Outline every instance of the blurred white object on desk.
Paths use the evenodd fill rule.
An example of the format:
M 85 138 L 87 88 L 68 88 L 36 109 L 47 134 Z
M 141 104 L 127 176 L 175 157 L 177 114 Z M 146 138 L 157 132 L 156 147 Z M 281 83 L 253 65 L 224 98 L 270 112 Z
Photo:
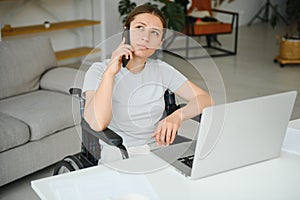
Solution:
M 289 126 L 287 129 L 286 135 L 282 146 L 282 150 L 287 152 L 295 154 L 300 155 L 300 119 L 298 119 L 296 120 L 290 121 Z

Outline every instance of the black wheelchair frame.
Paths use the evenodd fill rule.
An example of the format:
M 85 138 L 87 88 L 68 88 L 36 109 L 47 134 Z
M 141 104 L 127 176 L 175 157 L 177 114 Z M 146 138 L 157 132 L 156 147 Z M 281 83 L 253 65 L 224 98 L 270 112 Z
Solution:
M 79 88 L 71 88 L 69 91 L 71 95 L 77 96 L 79 98 L 80 106 L 80 112 L 81 120 L 80 124 L 82 131 L 82 138 L 81 149 L 80 153 L 73 155 L 66 156 L 62 161 L 60 161 L 55 165 L 53 175 L 56 175 L 73 171 L 89 167 L 98 165 L 98 162 L 101 158 L 101 147 L 99 142 L 99 138 L 100 139 L 107 144 L 115 146 L 119 148 L 123 159 L 129 158 L 128 153 L 126 148 L 123 144 L 123 139 L 115 132 L 108 128 L 102 131 L 97 132 L 93 130 L 85 120 L 83 116 L 84 109 L 85 103 L 85 99 L 81 95 L 83 91 Z M 165 107 L 165 112 L 163 116 L 167 116 L 176 110 L 185 105 L 176 105 L 174 92 L 173 94 L 168 88 L 164 93 Z M 194 120 L 201 120 L 199 118 Z

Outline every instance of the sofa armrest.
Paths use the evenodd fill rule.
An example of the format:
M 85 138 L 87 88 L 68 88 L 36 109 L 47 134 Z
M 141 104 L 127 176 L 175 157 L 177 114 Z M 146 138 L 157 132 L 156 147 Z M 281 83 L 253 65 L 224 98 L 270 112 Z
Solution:
M 83 83 L 85 74 L 85 72 L 83 71 L 71 68 L 61 67 L 56 67 L 46 72 L 42 77 L 40 81 L 40 88 L 42 89 L 55 91 L 64 93 L 69 94 L 69 88 L 82 88 Z

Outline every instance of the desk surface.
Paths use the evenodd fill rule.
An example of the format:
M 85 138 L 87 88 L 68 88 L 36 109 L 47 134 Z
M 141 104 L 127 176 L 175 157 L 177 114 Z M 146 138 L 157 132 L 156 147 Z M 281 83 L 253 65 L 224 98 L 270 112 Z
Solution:
M 49 200 L 60 199 L 101 199 L 102 195 L 114 186 L 120 186 L 125 183 L 130 183 L 130 179 L 138 181 L 134 183 L 147 189 L 147 191 L 151 191 L 152 199 L 181 199 L 229 199 L 234 200 L 247 199 L 251 200 L 256 199 L 272 200 L 277 199 L 300 200 L 300 192 L 299 188 L 300 182 L 300 157 L 295 155 L 289 154 L 283 152 L 280 158 L 241 168 L 224 173 L 197 180 L 189 180 L 171 167 L 166 167 L 160 170 L 143 174 L 132 174 L 117 172 L 121 180 L 115 179 L 116 175 L 111 173 L 113 180 L 106 180 L 108 174 L 114 171 L 109 168 L 104 166 L 99 166 L 53 177 L 37 180 L 32 182 L 32 187 L 41 198 Z M 133 158 L 122 162 L 123 169 L 131 168 L 134 163 L 134 168 L 145 167 L 145 161 L 156 164 L 163 162 L 153 155 L 148 155 L 142 158 L 140 157 Z M 139 188 L 127 188 L 131 193 L 138 193 Z M 118 189 L 114 189 L 114 195 L 118 195 Z M 141 191 L 146 195 L 145 191 Z
M 151 154 L 117 162 L 110 166 L 98 166 L 70 173 L 38 180 L 32 182 L 32 187 L 41 199 L 45 199 L 49 200 L 56 199 L 102 199 L 109 192 L 113 198 L 105 198 L 108 199 L 126 199 L 128 198 L 116 198 L 129 193 L 132 195 L 137 193 L 144 194 L 144 196 L 135 196 L 127 199 L 162 199 L 162 200 L 169 199 L 176 200 L 203 199 L 208 200 L 212 199 L 251 200 L 255 199 L 274 200 L 278 199 L 300 200 L 300 156 L 293 154 L 282 152 L 281 157 L 245 167 L 201 179 L 197 180 L 189 180 L 178 172 L 171 166 L 166 165 L 164 161 Z M 300 119 L 296 123 L 292 123 L 293 128 L 299 127 Z M 113 192 L 109 191 L 114 187 L 118 188 Z M 111 168 L 120 169 L 116 171 Z

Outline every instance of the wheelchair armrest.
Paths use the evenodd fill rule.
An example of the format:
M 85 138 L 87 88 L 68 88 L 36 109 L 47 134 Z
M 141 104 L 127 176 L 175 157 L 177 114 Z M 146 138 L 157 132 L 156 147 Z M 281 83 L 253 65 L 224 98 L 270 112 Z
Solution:
M 101 131 L 94 131 L 85 120 L 86 119 L 82 118 L 81 123 L 82 131 L 86 131 L 87 133 L 91 134 L 97 138 L 102 140 L 104 142 L 110 145 L 117 146 L 115 147 L 119 147 L 122 145 L 123 141 L 122 137 L 118 135 L 118 134 L 111 130 L 112 129 L 106 128 L 105 130 Z

